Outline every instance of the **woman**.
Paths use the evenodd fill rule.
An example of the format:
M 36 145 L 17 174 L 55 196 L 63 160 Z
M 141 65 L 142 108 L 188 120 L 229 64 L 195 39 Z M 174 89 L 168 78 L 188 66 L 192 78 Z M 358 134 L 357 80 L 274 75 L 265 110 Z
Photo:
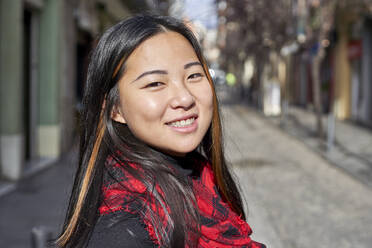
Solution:
M 64 227 L 56 243 L 63 247 L 265 247 L 249 238 L 251 231 L 245 220 L 242 201 L 236 186 L 227 168 L 222 148 L 221 129 L 216 94 L 198 43 L 190 30 L 181 22 L 173 18 L 157 16 L 137 16 L 121 22 L 107 30 L 100 39 L 92 55 L 88 71 L 87 82 L 83 104 L 79 167 L 77 171 Z

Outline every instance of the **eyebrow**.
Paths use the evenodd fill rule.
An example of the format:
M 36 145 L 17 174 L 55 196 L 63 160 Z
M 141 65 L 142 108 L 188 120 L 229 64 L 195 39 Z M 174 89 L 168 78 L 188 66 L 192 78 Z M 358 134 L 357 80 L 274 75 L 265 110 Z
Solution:
M 169 73 L 165 70 L 149 70 L 151 71 L 147 71 L 139 75 L 136 79 L 132 81 L 132 83 L 147 75 L 154 74 L 160 74 L 165 75 L 163 74 L 167 74 Z M 184 69 L 187 69 L 193 66 L 200 65 L 198 66 L 202 66 L 203 65 L 199 62 L 191 62 L 189 63 L 188 63 L 184 65 Z
M 150 70 L 152 71 L 147 71 L 138 76 L 135 80 L 131 81 L 134 82 L 147 75 L 154 74 L 168 74 L 168 72 L 164 70 Z
M 188 64 L 184 65 L 184 69 L 187 69 L 193 66 L 197 65 L 201 66 L 203 65 L 199 62 L 192 62 L 190 63 L 186 63 Z

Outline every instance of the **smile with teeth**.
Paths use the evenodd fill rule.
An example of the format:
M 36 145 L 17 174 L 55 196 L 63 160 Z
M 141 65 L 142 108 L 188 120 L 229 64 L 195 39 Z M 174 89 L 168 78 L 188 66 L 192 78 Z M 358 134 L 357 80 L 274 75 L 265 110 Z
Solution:
M 169 125 L 175 127 L 184 127 L 189 126 L 194 123 L 195 119 L 195 117 L 194 117 L 184 120 L 172 122 L 167 125 Z

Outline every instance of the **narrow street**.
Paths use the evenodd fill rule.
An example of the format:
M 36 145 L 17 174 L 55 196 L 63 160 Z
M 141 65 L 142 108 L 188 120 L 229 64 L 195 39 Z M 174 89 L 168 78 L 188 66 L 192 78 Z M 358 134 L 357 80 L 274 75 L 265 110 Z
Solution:
M 268 247 L 279 248 L 336 247 L 334 248 L 359 247 L 370 248 L 372 243 L 372 190 L 342 170 L 330 164 L 302 143 L 282 131 L 252 110 L 241 106 L 224 106 L 223 113 L 225 128 L 225 140 L 228 157 L 234 166 L 234 170 L 240 181 L 248 206 L 249 212 L 248 221 L 254 232 L 252 237 L 256 240 L 265 243 Z
M 338 167 L 330 164 L 305 144 L 280 130 L 277 126 L 253 110 L 239 105 L 229 105 L 222 107 L 227 157 L 233 165 L 234 171 L 238 178 L 249 210 L 248 221 L 253 230 L 252 238 L 272 248 L 311 248 L 309 247 L 346 248 L 351 247 L 370 248 L 372 243 L 372 189 L 348 174 Z M 55 235 L 62 222 L 72 178 L 74 162 L 74 156 L 68 156 L 49 168 L 19 183 L 14 191 L 0 197 L 0 247 L 15 248 L 24 248 L 31 247 L 31 229 L 36 226 L 45 226 Z
M 45 248 L 46 241 L 57 237 L 63 224 L 77 165 L 79 133 L 87 129 L 86 137 L 98 137 L 94 115 L 101 106 L 111 112 L 110 92 L 118 92 L 121 104 L 113 104 L 113 118 L 138 128 L 142 141 L 158 150 L 166 149 L 175 154 L 179 154 L 183 140 L 158 126 L 159 120 L 166 119 L 168 125 L 179 127 L 177 120 L 188 118 L 178 131 L 188 132 L 203 122 L 182 114 L 182 108 L 200 115 L 210 95 L 207 78 L 221 104 L 226 157 L 240 186 L 247 214 L 247 221 L 253 230 L 252 239 L 265 244 L 270 248 L 372 248 L 372 0 L 168 0 L 0 0 L 0 248 Z M 120 74 L 144 76 L 143 87 L 128 87 L 127 78 Z

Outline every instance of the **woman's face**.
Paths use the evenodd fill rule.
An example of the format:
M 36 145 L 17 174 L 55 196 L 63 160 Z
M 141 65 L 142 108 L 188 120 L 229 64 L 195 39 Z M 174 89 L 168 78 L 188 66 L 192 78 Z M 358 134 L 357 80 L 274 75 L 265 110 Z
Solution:
M 111 115 L 114 120 L 122 123 L 126 123 L 134 135 L 149 145 L 171 155 L 182 156 L 193 150 L 199 145 L 211 123 L 213 104 L 213 95 L 211 86 L 191 44 L 181 35 L 175 32 L 165 32 L 156 35 L 146 40 L 134 50 L 125 63 L 125 73 L 118 83 L 120 103 Z

